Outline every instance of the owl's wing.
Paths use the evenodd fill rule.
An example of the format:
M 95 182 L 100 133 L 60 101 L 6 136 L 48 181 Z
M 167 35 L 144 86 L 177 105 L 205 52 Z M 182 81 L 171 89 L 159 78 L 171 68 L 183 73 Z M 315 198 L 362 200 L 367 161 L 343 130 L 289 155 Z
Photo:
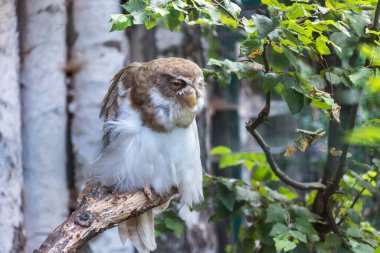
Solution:
M 110 83 L 108 91 L 103 100 L 100 113 L 100 118 L 103 118 L 105 121 L 110 120 L 115 120 L 119 111 L 119 107 L 122 103 L 125 98 L 126 98 L 128 89 L 135 85 L 135 75 L 138 69 L 142 64 L 137 62 L 134 62 L 121 69 L 113 78 Z M 85 185 L 82 190 L 78 197 L 79 202 L 82 200 L 83 196 L 90 194 L 92 187 L 96 186 L 99 182 L 90 174 Z M 104 148 L 109 145 L 110 137 L 109 139 L 110 133 L 104 128 L 103 140 L 104 144 Z
M 135 83 L 135 75 L 138 69 L 142 64 L 137 62 L 134 62 L 122 69 L 115 75 L 111 81 L 110 87 L 109 87 L 108 91 L 103 100 L 101 109 L 100 113 L 100 117 L 106 119 L 104 120 L 110 119 L 112 120 L 116 118 L 120 106 L 127 95 L 127 90 L 132 87 Z

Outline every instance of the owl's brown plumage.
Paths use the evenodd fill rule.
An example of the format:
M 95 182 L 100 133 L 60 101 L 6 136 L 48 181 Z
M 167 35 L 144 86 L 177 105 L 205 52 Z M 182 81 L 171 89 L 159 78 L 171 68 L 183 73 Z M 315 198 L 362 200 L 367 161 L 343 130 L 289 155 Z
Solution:
M 144 63 L 133 63 L 120 70 L 111 81 L 110 87 L 103 101 L 100 116 L 105 119 L 104 130 L 105 148 L 101 155 L 91 166 L 94 179 L 122 191 L 133 191 L 151 187 L 158 193 L 165 193 L 173 186 L 178 187 L 183 202 L 189 205 L 199 202 L 202 198 L 202 171 L 197 128 L 195 120 L 196 112 L 203 107 L 205 95 L 202 71 L 195 63 L 181 58 L 163 58 Z M 151 209 L 145 213 L 129 220 L 119 227 L 129 238 L 140 252 L 148 252 L 156 247 L 154 236 L 153 215 Z
M 170 100 L 174 100 L 180 105 L 185 107 L 187 105 L 191 107 L 195 106 L 195 101 L 204 95 L 204 87 L 202 70 L 193 62 L 180 58 L 170 58 L 163 58 L 144 63 L 133 63 L 122 69 L 116 74 L 112 81 L 108 92 L 104 99 L 101 111 L 100 116 L 108 119 L 112 119 L 116 117 L 120 105 L 125 98 L 128 89 L 130 89 L 131 102 L 133 107 L 140 110 L 144 124 L 159 132 L 165 132 L 171 130 L 159 121 L 155 112 L 156 105 L 152 99 L 149 90 L 155 88 L 160 92 L 164 99 Z M 175 123 L 177 127 L 187 127 L 192 121 L 186 122 L 179 120 Z

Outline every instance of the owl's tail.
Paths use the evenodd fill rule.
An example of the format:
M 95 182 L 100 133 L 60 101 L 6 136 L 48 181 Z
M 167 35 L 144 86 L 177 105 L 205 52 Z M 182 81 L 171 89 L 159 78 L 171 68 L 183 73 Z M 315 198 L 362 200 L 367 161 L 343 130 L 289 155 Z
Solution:
M 128 239 L 129 239 L 138 251 L 140 253 L 148 253 L 156 248 L 155 236 L 154 227 L 154 223 L 153 210 L 150 210 L 136 217 L 131 218 L 119 224 L 119 232 L 120 238 L 123 243 Z
M 131 218 L 119 224 L 119 235 L 123 245 L 128 238 L 138 251 L 140 253 L 148 253 L 156 249 L 155 235 L 154 224 L 154 216 L 164 211 L 170 205 L 170 200 L 165 203 L 150 210 L 136 217 Z

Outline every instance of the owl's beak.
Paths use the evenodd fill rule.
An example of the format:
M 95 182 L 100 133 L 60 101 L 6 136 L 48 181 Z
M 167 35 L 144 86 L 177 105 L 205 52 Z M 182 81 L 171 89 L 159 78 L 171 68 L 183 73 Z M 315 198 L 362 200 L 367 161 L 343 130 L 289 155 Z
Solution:
M 185 100 L 186 104 L 191 108 L 195 108 L 194 107 L 196 104 L 197 100 L 196 93 L 194 89 L 191 89 L 190 93 L 187 96 Z

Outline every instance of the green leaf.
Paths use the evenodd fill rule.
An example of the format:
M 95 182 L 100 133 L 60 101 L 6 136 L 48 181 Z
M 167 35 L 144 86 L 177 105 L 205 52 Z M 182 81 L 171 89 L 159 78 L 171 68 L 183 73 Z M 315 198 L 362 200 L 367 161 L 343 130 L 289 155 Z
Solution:
M 220 19 L 220 22 L 228 27 L 236 29 L 238 24 L 237 21 L 234 19 L 233 19 L 230 17 L 224 14 L 223 14 Z
M 340 236 L 339 236 L 334 233 L 328 233 L 330 234 L 326 234 L 325 239 L 325 243 L 328 247 L 333 248 L 337 246 L 341 245 L 342 240 Z
M 359 242 L 353 240 L 349 240 L 349 244 L 350 244 L 352 248 L 351 248 L 354 253 L 372 253 L 374 252 L 374 248 L 367 244 Z
M 293 228 L 294 228 L 299 231 L 308 235 L 308 236 L 317 235 L 318 235 L 318 233 L 315 229 L 312 224 L 308 219 L 302 218 L 295 218 L 295 220 Z
M 380 64 L 380 47 L 376 45 L 377 46 L 375 46 L 368 44 L 363 44 L 360 49 L 361 53 L 365 56 L 372 62 L 372 66 L 379 66 Z
M 224 0 L 225 7 L 236 19 L 240 13 L 241 9 L 238 5 L 234 3 L 229 0 Z
M 257 39 L 248 38 L 241 43 L 240 48 L 240 54 L 243 56 L 248 56 L 253 52 L 257 51 L 261 52 L 263 49 L 263 40 Z
M 286 252 L 287 251 L 293 250 L 297 245 L 293 242 L 289 240 L 284 239 L 280 239 L 274 238 L 276 250 L 280 251 L 282 250 Z
M 290 215 L 288 211 L 279 205 L 274 204 L 270 204 L 266 210 L 267 214 L 266 220 L 265 221 L 266 223 L 275 222 L 285 222 L 290 219 Z
M 149 18 L 146 20 L 145 21 L 145 26 L 147 30 L 149 30 L 155 27 L 156 25 L 156 21 Z
M 368 84 L 369 80 L 373 78 L 374 74 L 372 69 L 360 66 L 355 68 L 354 68 L 351 75 L 349 75 L 349 78 L 356 88 L 357 87 L 364 87 Z
M 339 68 L 334 68 L 330 70 L 324 72 L 326 78 L 329 82 L 329 83 L 333 85 L 337 85 L 341 83 L 341 79 L 343 76 L 343 70 Z
M 250 18 L 249 20 L 245 17 L 243 17 L 241 21 L 243 25 L 244 29 L 246 33 L 251 34 L 255 32 L 256 31 L 256 27 L 255 27 L 253 22 Z
M 232 212 L 233 211 L 236 200 L 236 198 L 235 194 L 224 185 L 220 184 L 218 185 L 217 198 L 220 200 L 224 207 L 226 207 L 228 211 Z
M 305 243 L 307 242 L 307 238 L 306 234 L 300 232 L 295 230 L 290 230 L 289 232 L 292 237 L 299 240 L 300 241 Z
M 276 19 L 271 19 L 263 15 L 258 14 L 254 14 L 253 16 L 252 14 L 252 20 L 256 27 L 258 32 L 259 38 L 264 38 L 271 32 L 279 25 L 279 21 Z
M 263 88 L 265 92 L 267 92 L 271 90 L 278 84 L 280 80 L 279 81 L 279 76 L 275 73 L 266 73 L 263 77 Z
M 130 14 L 133 18 L 133 23 L 136 24 L 145 24 L 145 22 L 148 18 L 148 13 L 147 13 L 143 11 L 137 11 L 139 12 L 134 12 Z
M 271 178 L 271 173 L 270 169 L 266 166 L 260 166 L 256 168 L 255 167 L 252 177 L 253 179 L 261 182 L 263 181 L 270 180 Z
M 166 225 L 169 229 L 173 230 L 173 231 L 177 237 L 178 238 L 179 238 L 183 231 L 185 227 L 185 225 L 184 221 L 177 216 L 172 216 L 169 218 L 166 217 L 165 220 Z
M 220 12 L 211 5 L 213 7 L 205 7 L 203 11 L 209 15 L 211 19 L 211 24 L 218 24 L 222 15 Z
M 281 223 L 276 223 L 273 227 L 269 234 L 269 235 L 273 237 L 281 234 L 287 233 L 289 230 L 289 228 L 285 225 Z
M 302 17 L 307 17 L 312 15 L 307 11 L 305 9 L 303 5 L 296 3 L 295 2 L 292 6 L 287 9 L 287 11 L 286 15 L 290 20 L 295 19 Z
M 299 112 L 303 109 L 304 105 L 304 95 L 298 92 L 293 89 L 289 88 L 284 88 L 281 94 L 286 102 L 291 113 L 294 114 L 298 113 Z
M 347 16 L 348 16 L 347 20 L 350 22 L 351 26 L 357 35 L 361 37 L 365 34 L 365 29 L 371 22 L 366 15 L 362 15 L 358 13 L 352 12 L 347 12 Z
M 254 77 L 257 72 L 263 69 L 262 65 L 255 62 L 248 61 L 246 62 L 234 62 L 227 59 L 222 61 L 214 59 L 209 59 L 208 65 L 215 66 L 215 70 L 203 70 L 206 77 L 211 76 L 216 77 L 218 81 L 222 84 L 228 84 L 231 79 L 231 73 L 236 74 L 239 79 L 250 77 Z
M 141 0 L 131 0 L 126 3 L 122 5 L 121 5 L 124 9 L 130 13 L 140 11 L 144 11 L 146 6 L 146 4 Z
M 286 9 L 286 5 L 277 1 L 278 0 L 262 0 L 261 3 L 267 5 L 271 7 L 275 7 L 282 10 Z
M 278 192 L 284 195 L 290 200 L 296 199 L 298 196 L 298 194 L 292 191 L 288 188 L 282 186 L 277 189 Z
M 252 190 L 245 187 L 236 186 L 236 198 L 238 201 L 242 201 L 253 202 L 259 203 L 261 198 L 260 194 L 257 192 Z
M 310 191 L 307 195 L 306 193 L 305 198 L 306 206 L 310 206 L 314 203 L 316 195 L 317 195 L 317 191 L 316 190 L 312 190 L 314 191 Z
M 354 131 L 347 136 L 347 141 L 353 144 L 360 145 L 366 145 L 375 146 L 379 144 L 380 142 L 380 127 L 366 126 L 362 127 L 359 127 L 354 129 Z
M 292 52 L 292 51 L 287 48 L 288 47 L 282 46 L 280 47 L 282 48 L 285 55 L 290 62 L 293 66 L 298 67 L 298 61 L 296 57 Z
M 316 39 L 316 48 L 320 55 L 329 55 L 331 53 L 329 47 L 327 46 L 328 38 L 322 35 Z
M 308 27 L 304 27 L 299 25 L 296 21 L 292 20 L 290 20 L 288 25 L 288 29 L 297 33 L 303 35 L 308 38 L 310 39 L 314 38 L 312 36 L 313 30 Z M 296 46 L 297 46 L 297 44 L 293 45 Z
M 123 30 L 132 25 L 133 25 L 133 19 L 131 16 L 122 14 L 112 14 L 111 17 L 112 27 L 110 31 L 121 30 Z
M 240 156 L 232 154 L 226 154 L 221 157 L 219 164 L 219 168 L 222 169 L 229 167 L 238 165 L 243 163 L 244 161 Z
M 168 232 L 174 232 L 178 239 L 179 238 L 183 231 L 185 227 L 185 223 L 181 218 L 180 219 L 176 213 L 170 210 L 167 210 L 160 215 L 155 218 L 156 237 L 157 235 L 158 237 L 161 233 Z
M 295 205 L 291 205 L 290 208 L 292 217 L 296 218 L 294 219 L 301 218 L 306 220 L 309 222 L 317 222 L 319 219 L 320 218 L 316 215 L 312 213 L 306 208 L 301 206 Z
M 296 37 L 305 45 L 308 45 L 312 43 L 313 41 L 312 39 L 304 35 L 300 34 Z
M 210 152 L 211 155 L 223 155 L 230 154 L 232 153 L 231 149 L 225 146 L 217 146 L 213 148 Z
M 298 82 L 294 76 L 288 73 L 285 73 L 280 76 L 280 83 L 284 85 L 287 88 L 294 88 L 295 86 Z
M 171 8 L 167 17 L 168 24 L 170 31 L 179 30 L 181 22 L 180 22 L 179 18 L 181 14 L 181 12 L 173 8 Z
M 363 176 L 359 175 L 355 172 L 351 170 L 348 172 L 356 179 L 356 183 L 361 187 L 373 193 L 376 193 L 377 191 L 376 187 L 375 187 L 368 181 L 363 178 Z

